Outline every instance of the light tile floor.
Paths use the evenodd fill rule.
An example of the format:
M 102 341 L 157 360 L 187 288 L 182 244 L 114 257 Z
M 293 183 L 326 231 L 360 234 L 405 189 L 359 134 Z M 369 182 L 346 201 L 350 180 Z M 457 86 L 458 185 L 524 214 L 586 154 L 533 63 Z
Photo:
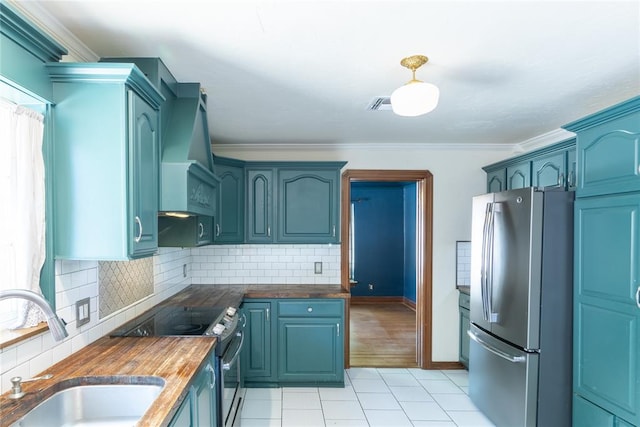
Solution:
M 304 388 L 246 389 L 240 420 L 240 427 L 326 427 L 333 426 L 356 427 L 398 427 L 405 426 L 426 427 L 484 427 L 493 425 L 475 406 L 468 397 L 468 372 L 463 370 L 430 371 L 417 369 L 385 368 L 352 368 L 345 371 L 345 388 Z

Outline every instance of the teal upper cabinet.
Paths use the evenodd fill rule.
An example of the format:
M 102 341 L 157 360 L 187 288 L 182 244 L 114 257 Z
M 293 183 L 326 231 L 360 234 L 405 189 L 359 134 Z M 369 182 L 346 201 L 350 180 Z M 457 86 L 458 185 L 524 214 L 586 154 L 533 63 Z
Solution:
M 278 169 L 278 204 L 277 215 L 278 219 L 277 236 L 278 241 L 282 243 L 337 243 L 339 239 L 340 167 L 335 166 L 322 168 L 316 165 L 303 167 L 283 168 Z
M 345 162 L 248 162 L 246 166 L 247 194 L 247 220 L 246 241 L 250 243 L 337 243 L 339 238 L 340 171 Z
M 54 177 L 53 182 L 54 200 L 55 254 L 58 259 L 124 260 L 152 255 L 157 249 L 158 174 L 160 130 L 159 125 L 159 109 L 164 99 L 134 64 L 76 63 L 52 63 L 47 65 L 52 81 L 55 106 L 52 110 L 54 121 Z
M 246 214 L 247 216 L 246 243 L 270 243 L 274 242 L 273 227 L 274 229 L 273 218 L 274 205 L 273 200 L 273 180 L 274 170 L 271 168 L 255 168 L 251 166 L 247 166 L 246 170 L 247 192 Z
M 574 190 L 577 177 L 575 157 L 575 139 L 572 138 L 552 145 L 490 165 L 483 168 L 487 174 L 487 192 L 495 192 L 532 186 L 542 188 L 556 187 L 570 190 Z
M 487 171 L 487 192 L 498 192 L 503 191 L 507 189 L 506 182 L 506 168 L 498 168 L 497 170 Z
M 506 171 L 507 175 L 507 189 L 514 189 L 523 188 L 531 186 L 531 166 L 530 162 L 523 162 L 521 163 L 512 165 L 507 167 Z
M 215 235 L 214 239 L 215 243 L 244 243 L 245 178 L 244 173 L 245 162 L 238 160 L 220 157 L 215 157 L 216 174 L 220 182 L 218 194 L 218 207 L 215 228 Z
M 577 192 L 578 196 L 586 196 L 619 192 L 640 191 L 640 96 L 639 96 L 605 110 L 564 126 L 564 128 L 577 133 L 577 152 L 581 173 L 578 182 Z
M 568 159 L 568 152 L 563 151 L 561 152 L 553 153 L 535 158 L 532 162 L 532 186 L 540 188 L 550 188 L 555 187 L 562 188 L 566 188 L 566 184 L 568 184 L 566 171 Z

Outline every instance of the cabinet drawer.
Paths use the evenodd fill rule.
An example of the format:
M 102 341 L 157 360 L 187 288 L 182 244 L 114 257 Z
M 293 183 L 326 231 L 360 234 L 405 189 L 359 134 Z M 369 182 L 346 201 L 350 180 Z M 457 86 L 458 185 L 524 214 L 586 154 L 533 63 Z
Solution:
M 464 293 L 460 292 L 459 297 L 459 306 L 468 310 L 470 309 L 470 296 Z
M 311 299 L 307 300 L 292 300 L 278 301 L 278 315 L 281 317 L 324 317 L 337 316 L 341 317 L 344 313 L 343 302 L 342 300 L 326 300 Z

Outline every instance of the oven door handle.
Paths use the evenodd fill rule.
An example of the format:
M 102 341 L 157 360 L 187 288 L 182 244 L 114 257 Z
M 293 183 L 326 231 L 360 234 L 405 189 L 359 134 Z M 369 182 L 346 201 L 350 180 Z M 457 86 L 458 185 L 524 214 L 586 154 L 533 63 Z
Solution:
M 240 343 L 235 353 L 232 358 L 228 362 L 224 362 L 224 357 L 222 366 L 223 370 L 227 371 L 231 369 L 231 367 L 235 362 L 239 355 L 241 350 L 242 350 L 244 339 L 244 335 L 242 331 L 238 331 L 236 336 L 240 336 Z

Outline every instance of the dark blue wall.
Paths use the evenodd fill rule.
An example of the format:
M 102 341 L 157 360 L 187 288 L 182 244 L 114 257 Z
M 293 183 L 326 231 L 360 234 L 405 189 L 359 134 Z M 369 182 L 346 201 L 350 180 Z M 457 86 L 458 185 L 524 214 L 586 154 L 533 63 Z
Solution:
M 405 296 L 415 302 L 415 183 L 367 183 L 351 183 L 351 198 L 355 203 L 355 279 L 359 283 L 350 290 L 353 296 Z M 407 279 L 407 268 L 414 269 Z M 368 284 L 374 284 L 373 292 L 368 289 Z M 410 251 L 408 261 L 405 255 L 408 247 Z M 405 200 L 408 193 L 409 199 Z M 408 281 L 413 281 L 412 286 Z M 406 205 L 412 205 L 409 209 Z
M 415 303 L 416 301 L 416 228 L 417 220 L 416 216 L 417 208 L 417 187 L 416 183 L 411 183 L 403 186 L 404 206 L 404 297 Z

